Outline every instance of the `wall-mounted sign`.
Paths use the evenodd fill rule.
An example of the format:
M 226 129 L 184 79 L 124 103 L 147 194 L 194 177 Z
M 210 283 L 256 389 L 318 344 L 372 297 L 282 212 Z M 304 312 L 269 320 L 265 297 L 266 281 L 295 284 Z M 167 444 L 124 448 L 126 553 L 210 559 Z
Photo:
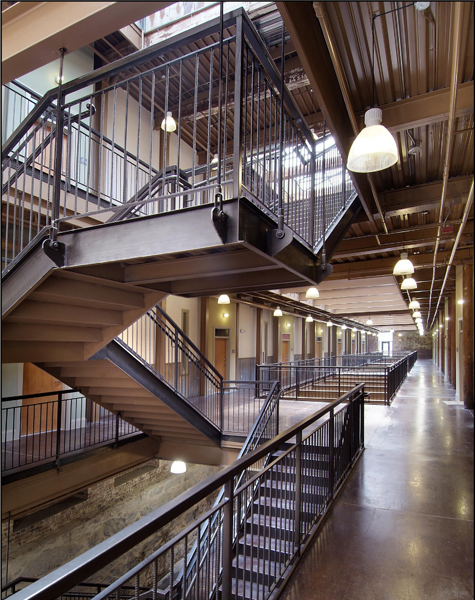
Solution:
M 290 336 L 291 338 L 290 334 L 284 334 L 286 333 L 282 334 L 282 340 L 290 340 Z

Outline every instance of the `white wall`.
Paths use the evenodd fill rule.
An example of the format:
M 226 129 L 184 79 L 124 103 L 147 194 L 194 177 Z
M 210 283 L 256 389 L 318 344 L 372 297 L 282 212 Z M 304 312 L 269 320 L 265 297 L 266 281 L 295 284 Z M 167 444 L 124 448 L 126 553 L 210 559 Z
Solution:
M 246 304 L 240 304 L 239 311 L 239 359 L 252 358 L 256 356 L 255 338 L 256 326 L 256 308 L 250 306 Z

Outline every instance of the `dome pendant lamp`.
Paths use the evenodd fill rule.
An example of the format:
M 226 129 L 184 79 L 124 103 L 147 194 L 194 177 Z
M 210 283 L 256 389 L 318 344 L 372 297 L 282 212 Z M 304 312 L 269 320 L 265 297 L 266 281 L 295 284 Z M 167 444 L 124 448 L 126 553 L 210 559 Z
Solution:
M 412 290 L 417 288 L 417 284 L 413 277 L 405 277 L 401 285 L 401 290 Z
M 420 309 L 420 303 L 416 300 L 412 300 L 409 305 L 408 308 L 411 309 Z
M 383 170 L 395 164 L 398 160 L 398 152 L 396 142 L 391 133 L 381 124 L 382 120 L 382 110 L 375 106 L 375 79 L 374 75 L 375 51 L 375 18 L 382 15 L 377 14 L 372 16 L 372 108 L 366 111 L 364 118 L 365 127 L 358 135 L 354 141 L 350 149 L 347 162 L 347 167 L 350 171 L 362 173 L 369 173 Z
M 412 263 L 408 258 L 408 252 L 402 252 L 400 256 L 400 260 L 396 264 L 393 270 L 393 275 L 399 276 L 404 275 L 412 275 L 414 272 L 414 267 Z

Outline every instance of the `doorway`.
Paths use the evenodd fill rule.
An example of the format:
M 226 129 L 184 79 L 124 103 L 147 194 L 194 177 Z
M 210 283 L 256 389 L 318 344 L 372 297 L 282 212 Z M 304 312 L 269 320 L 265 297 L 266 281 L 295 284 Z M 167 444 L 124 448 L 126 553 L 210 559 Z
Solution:
M 215 338 L 215 358 L 214 365 L 217 370 L 222 375 L 223 379 L 227 379 L 227 358 L 228 338 Z
M 290 341 L 286 340 L 282 340 L 282 362 L 289 362 L 290 358 Z
M 390 342 L 382 342 L 382 350 L 383 356 L 389 356 L 390 352 Z

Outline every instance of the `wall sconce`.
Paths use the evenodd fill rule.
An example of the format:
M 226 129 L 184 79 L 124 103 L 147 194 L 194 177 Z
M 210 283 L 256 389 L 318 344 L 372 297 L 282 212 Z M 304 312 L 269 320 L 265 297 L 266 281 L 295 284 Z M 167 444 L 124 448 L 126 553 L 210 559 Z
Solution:
M 464 301 L 465 300 L 461 299 L 456 302 L 460 305 L 463 305 Z
M 291 327 L 291 323 L 287 322 L 286 325 L 287 328 L 290 328 Z
M 229 317 L 229 313 L 225 313 L 227 312 L 223 313 L 223 318 L 227 318 Z
M 176 474 L 180 474 L 186 472 L 186 466 L 185 462 L 181 461 L 174 461 L 171 467 L 170 472 Z

